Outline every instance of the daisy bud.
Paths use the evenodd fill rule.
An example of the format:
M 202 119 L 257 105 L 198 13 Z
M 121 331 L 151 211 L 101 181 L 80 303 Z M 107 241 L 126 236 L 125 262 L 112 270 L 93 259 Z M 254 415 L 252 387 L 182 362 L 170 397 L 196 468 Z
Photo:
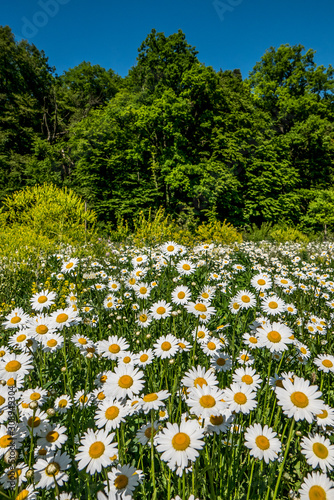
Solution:
M 175 276 L 173 279 L 174 284 L 175 283 L 177 282 L 177 278 Z
M 38 407 L 38 403 L 35 401 L 33 401 L 29 403 L 29 408 L 33 410 L 37 408 Z
M 5 453 L 4 458 L 5 463 L 10 465 L 11 464 L 15 463 L 17 460 L 19 455 L 16 449 L 10 449 Z
M 66 372 L 66 367 L 63 366 L 61 369 L 61 372 L 64 373 Z
M 112 325 L 110 324 L 108 324 L 108 329 L 111 329 L 112 327 Z
M 116 318 L 117 320 L 121 320 L 123 318 L 121 316 L 117 316 Z
M 7 385 L 6 384 L 6 381 L 4 380 L 0 380 L 0 384 L 3 386 Z
M 140 344 L 140 342 L 137 338 L 136 343 L 136 344 Z
M 90 352 L 88 354 L 87 352 L 86 358 L 91 359 L 93 358 L 93 354 L 94 353 Z
M 296 431 L 296 435 L 298 436 L 302 436 L 302 435 L 301 431 Z
M 29 479 L 34 477 L 34 471 L 33 469 L 29 469 L 26 473 L 26 478 Z
M 151 334 L 147 334 L 146 337 L 147 339 L 151 338 Z
M 191 284 L 192 286 L 196 286 L 196 282 L 192 282 Z
M 175 311 L 172 311 L 171 315 L 174 317 L 175 317 L 179 314 Z
M 169 362 L 169 364 L 174 364 L 175 360 L 174 359 L 170 359 Z
M 47 474 L 52 475 L 56 474 L 57 473 L 59 469 L 57 469 L 56 465 L 55 465 L 52 463 L 48 465 L 45 470 Z
M 141 335 L 140 334 L 140 331 L 138 331 L 134 334 L 137 336 Z
M 125 316 L 123 316 L 123 319 L 126 320 L 128 318 Z
M 178 314 L 181 314 L 182 312 L 179 308 L 177 311 Z
M 49 417 L 53 417 L 55 414 L 56 413 L 54 409 L 52 408 L 48 408 L 46 412 Z

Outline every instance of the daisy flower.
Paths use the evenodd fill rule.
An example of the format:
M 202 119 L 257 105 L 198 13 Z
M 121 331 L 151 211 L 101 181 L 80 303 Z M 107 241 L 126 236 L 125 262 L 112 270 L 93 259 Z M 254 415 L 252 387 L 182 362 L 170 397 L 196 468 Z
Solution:
M 233 421 L 234 417 L 229 410 L 225 410 L 223 414 L 212 415 L 204 420 L 205 432 L 210 434 L 215 433 L 215 434 L 226 433 L 230 427 Z
M 43 290 L 42 292 L 36 293 L 32 296 L 30 300 L 32 309 L 36 311 L 42 311 L 45 307 L 45 309 L 49 309 L 51 305 L 53 305 L 55 301 L 56 297 L 56 293 L 52 291 L 50 292 L 47 290 Z
M 256 394 L 251 387 L 248 387 L 244 384 L 232 383 L 230 388 L 226 388 L 223 392 L 223 398 L 228 404 L 229 409 L 231 412 L 248 414 L 252 410 L 257 406 Z
M 199 426 L 197 422 L 191 420 L 186 422 L 182 422 L 180 425 L 167 422 L 167 427 L 165 428 L 157 435 L 156 440 L 157 444 L 156 447 L 157 451 L 162 453 L 161 459 L 166 462 L 171 471 L 177 469 L 176 473 L 180 476 L 182 475 L 184 469 L 188 466 L 188 462 L 194 462 L 199 455 L 198 450 L 201 450 L 204 446 L 204 431 Z
M 105 491 L 107 495 L 109 491 L 117 493 L 118 498 L 126 498 L 127 494 L 131 496 L 137 486 L 141 480 L 141 471 L 132 466 L 128 465 L 123 465 L 118 464 L 117 467 L 113 467 L 110 472 L 108 472 L 107 479 L 104 483 L 106 486 Z
M 172 334 L 168 334 L 168 335 L 160 337 L 157 341 L 153 346 L 154 350 L 154 355 L 161 359 L 165 359 L 173 357 L 179 349 L 178 343 L 178 339 L 175 338 Z
M 256 458 L 263 460 L 268 464 L 269 462 L 278 459 L 278 454 L 281 450 L 281 445 L 280 440 L 276 438 L 277 434 L 270 428 L 266 424 L 263 428 L 260 424 L 254 424 L 246 429 L 245 436 L 245 446 L 250 449 L 250 454 Z
M 41 341 L 42 349 L 43 351 L 48 352 L 55 352 L 63 347 L 64 339 L 62 335 L 55 333 L 51 333 L 44 336 Z
M 190 289 L 186 286 L 177 286 L 173 291 L 171 295 L 171 299 L 174 304 L 181 305 L 187 304 L 191 297 L 191 293 Z
M 117 305 L 117 301 L 115 297 L 111 295 L 110 295 L 106 297 L 103 302 L 103 307 L 108 310 L 112 310 L 116 309 Z
M 21 490 L 15 498 L 15 500 L 35 500 L 36 498 L 37 493 L 34 489 L 34 485 L 28 485 L 30 486 L 26 486 L 23 490 Z
M 253 356 L 246 350 L 241 350 L 237 358 L 237 360 L 240 364 L 248 366 L 253 364 L 255 360 Z
M 192 333 L 193 338 L 198 341 L 200 342 L 204 342 L 208 340 L 208 339 L 211 335 L 211 332 L 205 327 L 201 325 L 199 327 L 194 329 Z
M 164 319 L 170 316 L 171 310 L 172 309 L 170 305 L 164 299 L 153 304 L 150 309 L 150 314 L 151 314 L 153 318 L 157 320 Z
M 266 347 L 272 352 L 282 352 L 288 349 L 288 344 L 294 343 L 291 338 L 293 331 L 287 326 L 277 322 L 273 323 L 267 323 L 263 325 L 257 330 L 260 341 L 262 347 Z
M 34 470 L 40 475 L 40 479 L 35 488 L 44 488 L 49 489 L 55 487 L 55 481 L 58 486 L 62 486 L 68 479 L 68 475 L 64 472 L 70 467 L 71 459 L 66 453 L 61 453 L 61 451 L 57 451 L 56 455 L 47 457 L 44 459 L 39 459 L 34 466 Z
M 192 344 L 183 338 L 181 338 L 180 340 L 179 338 L 178 345 L 179 347 L 182 352 L 189 352 L 191 349 L 192 348 Z
M 196 268 L 195 267 L 195 266 L 191 261 L 187 260 L 181 260 L 176 266 L 176 268 L 178 272 L 181 276 L 186 275 L 190 275 L 194 273 Z
M 72 307 L 71 307 L 64 309 L 60 309 L 51 314 L 50 318 L 51 318 L 53 325 L 53 327 L 61 331 L 64 327 L 68 327 L 75 324 L 80 323 L 81 319 L 78 315 L 78 311 L 74 311 Z
M 18 355 L 12 354 L 5 354 L 0 360 L 0 379 L 7 381 L 11 379 L 17 380 L 19 378 L 23 378 L 27 374 L 33 369 L 32 360 L 32 356 L 23 353 Z
M 88 429 L 81 440 L 81 444 L 79 447 L 75 460 L 79 462 L 78 467 L 79 470 L 86 468 L 87 473 L 92 475 L 96 472 L 101 472 L 102 468 L 108 467 L 113 461 L 114 455 L 118 456 L 117 443 L 113 443 L 114 433 L 109 434 L 108 430 L 100 430 L 95 432 L 91 429 Z
M 38 387 L 34 389 L 29 389 L 23 392 L 21 396 L 21 401 L 28 404 L 33 401 L 37 402 L 39 406 L 42 406 L 47 399 L 48 397 L 48 391 L 39 387 Z
M 326 470 L 331 471 L 334 465 L 334 445 L 331 444 L 330 440 L 318 434 L 313 435 L 315 436 L 304 437 L 301 442 L 301 452 L 306 458 L 307 463 L 314 469 L 319 466 L 325 474 Z
M 149 258 L 145 255 L 143 254 L 133 257 L 133 258 L 131 262 L 134 267 L 142 265 L 146 263 L 148 259 Z
M 229 354 L 220 351 L 216 351 L 211 358 L 210 363 L 212 367 L 216 372 L 220 372 L 221 371 L 225 372 L 229 371 L 232 367 L 232 359 Z
M 89 406 L 93 403 L 93 395 L 90 393 L 86 393 L 85 390 L 80 390 L 75 393 L 74 397 L 74 401 L 75 405 L 81 408 Z
M 12 310 L 10 314 L 8 314 L 5 318 L 7 321 L 4 322 L 3 325 L 5 329 L 17 328 L 21 328 L 25 326 L 29 320 L 29 315 L 24 312 L 22 308 L 17 308 Z
M 21 487 L 22 483 L 27 481 L 25 475 L 29 467 L 23 462 L 20 463 L 16 464 L 14 468 L 12 467 L 5 469 L 4 474 L 0 477 L 0 482 L 6 490 L 13 486 L 13 481 L 15 481 L 15 486 Z
M 274 295 L 272 295 L 262 300 L 261 307 L 264 312 L 270 315 L 275 315 L 280 314 L 285 311 L 286 306 L 284 301 L 278 297 Z
M 79 259 L 75 258 L 73 258 L 68 261 L 63 262 L 61 270 L 61 273 L 69 273 L 73 271 L 77 266 L 79 261 Z
M 248 309 L 254 307 L 256 304 L 256 299 L 254 294 L 246 290 L 242 290 L 238 292 L 238 293 L 234 298 L 235 301 L 240 305 L 241 309 Z
M 70 397 L 67 395 L 62 395 L 56 399 L 54 403 L 54 409 L 60 413 L 62 414 L 66 412 L 72 405 L 73 404 Z
M 323 406 L 323 402 L 319 399 L 322 393 L 318 390 L 318 386 L 310 385 L 310 382 L 296 376 L 293 383 L 288 379 L 284 379 L 284 388 L 276 387 L 276 393 L 278 400 L 278 404 L 282 407 L 283 411 L 289 418 L 293 417 L 297 421 L 306 419 L 308 423 L 312 423 L 314 416 L 322 410 Z
M 37 439 L 37 444 L 43 448 L 54 450 L 61 448 L 63 444 L 67 441 L 67 436 L 65 433 L 67 428 L 59 424 L 55 425 L 48 424 L 43 434 Z
M 152 362 L 154 358 L 153 351 L 152 349 L 148 349 L 146 350 L 140 351 L 137 356 L 138 356 L 137 364 L 140 366 L 145 366 L 151 363 L 153 363 Z
M 98 428 L 105 428 L 106 431 L 110 431 L 113 429 L 119 428 L 121 422 L 125 422 L 125 418 L 128 414 L 127 408 L 117 399 L 113 399 L 107 398 L 100 404 L 96 412 L 94 417 L 96 424 Z
M 4 456 L 11 448 L 12 446 L 16 449 L 18 445 L 22 440 L 24 436 L 16 431 L 14 436 L 13 434 L 13 427 L 8 427 L 8 428 L 4 425 L 0 424 L 0 458 Z
M 190 389 L 188 399 L 185 401 L 190 409 L 191 413 L 195 414 L 197 417 L 208 418 L 212 415 L 219 415 L 223 413 L 226 408 L 226 403 L 222 402 L 223 396 L 223 391 L 216 387 L 212 387 L 205 385 L 201 387 L 195 388 Z
M 46 412 L 42 411 L 38 408 L 37 410 L 31 410 L 29 407 L 25 412 L 21 414 L 21 422 L 19 425 L 20 430 L 25 436 L 29 436 L 32 432 L 34 436 L 41 436 L 44 434 L 48 424 Z
M 256 390 L 261 386 L 262 380 L 258 374 L 256 374 L 256 370 L 250 367 L 245 366 L 247 367 L 243 368 L 238 368 L 233 375 L 233 382 L 235 382 L 241 384 L 245 384 L 250 387 Z
M 136 321 L 137 324 L 143 328 L 145 328 L 149 326 L 152 321 L 152 317 L 146 309 L 145 309 L 143 310 L 142 310 L 139 316 Z
M 22 351 L 28 352 L 32 350 L 33 342 L 32 336 L 25 330 L 19 330 L 18 332 L 10 336 L 9 340 L 8 341 L 8 345 L 13 349 L 18 349 Z M 35 341 L 35 345 L 37 345 L 36 343 Z
M 197 317 L 201 317 L 199 316 L 204 315 L 207 317 L 209 317 L 213 315 L 216 311 L 214 307 L 210 306 L 208 302 L 189 302 L 186 306 L 186 308 L 188 312 L 193 314 Z
M 139 364 L 137 363 L 138 359 L 138 355 L 133 353 L 129 351 L 123 353 L 122 354 L 121 352 L 117 359 L 117 362 L 119 366 L 122 365 L 131 365 L 133 366 Z
M 210 337 L 206 342 L 202 342 L 201 345 L 201 347 L 204 353 L 209 356 L 212 356 L 220 350 L 221 345 L 218 339 L 213 338 L 215 337 Z
M 300 496 L 300 500 L 334 500 L 334 491 L 333 482 L 324 474 L 317 472 L 313 472 L 305 478 L 303 483 L 298 493 Z
M 102 357 L 105 357 L 111 360 L 116 360 L 120 354 L 129 349 L 129 344 L 125 338 L 121 337 L 113 336 L 109 336 L 107 340 L 97 341 L 97 350 L 99 354 L 102 354 Z
M 114 373 L 111 374 L 105 387 L 105 394 L 110 397 L 115 398 L 121 399 L 126 397 L 131 398 L 135 395 L 140 393 L 144 385 L 143 379 L 144 373 L 137 368 L 126 365 L 116 367 Z
M 150 296 L 151 288 L 147 283 L 139 283 L 134 286 L 135 293 L 137 297 L 142 299 L 146 299 Z
M 320 413 L 316 415 L 317 421 L 317 425 L 321 427 L 324 431 L 325 430 L 327 426 L 334 426 L 334 409 L 329 406 L 324 404 L 321 413 Z
M 255 349 L 261 347 L 261 343 L 259 339 L 258 334 L 252 333 L 254 334 L 244 333 L 243 336 L 244 342 L 249 350 L 250 349 Z
M 149 423 L 147 424 L 143 424 L 137 432 L 136 435 L 137 440 L 143 445 L 151 445 L 152 433 L 152 425 L 153 424 Z M 159 425 L 157 421 L 154 421 L 153 425 L 153 429 L 154 443 L 155 445 L 155 439 L 157 432 L 159 428 Z
M 265 290 L 270 289 L 272 285 L 272 282 L 269 276 L 265 274 L 258 274 L 251 279 L 251 284 L 257 291 L 261 291 Z
M 141 396 L 141 400 L 140 402 L 142 409 L 146 415 L 150 410 L 158 410 L 159 408 L 164 406 L 164 405 L 163 401 L 169 397 L 170 393 L 169 392 L 165 390 L 161 390 L 156 393 L 150 393 L 143 396 Z
M 313 361 L 316 366 L 318 366 L 319 370 L 324 372 L 326 373 L 330 372 L 334 373 L 334 356 L 325 354 L 319 354 Z
M 169 256 L 176 255 L 179 251 L 179 245 L 178 245 L 172 241 L 169 241 L 167 242 L 161 246 L 161 252 L 164 254 L 162 255 Z
M 206 386 L 213 387 L 218 385 L 218 381 L 212 369 L 206 370 L 204 367 L 198 366 L 197 367 L 193 367 L 185 373 L 181 381 L 181 385 L 188 389 L 192 388 L 196 388 Z
M 39 314 L 39 315 L 29 319 L 29 321 L 27 324 L 27 333 L 32 334 L 37 341 L 42 340 L 44 336 L 48 333 L 52 333 L 56 330 L 52 323 L 52 321 L 50 317 L 43 314 Z

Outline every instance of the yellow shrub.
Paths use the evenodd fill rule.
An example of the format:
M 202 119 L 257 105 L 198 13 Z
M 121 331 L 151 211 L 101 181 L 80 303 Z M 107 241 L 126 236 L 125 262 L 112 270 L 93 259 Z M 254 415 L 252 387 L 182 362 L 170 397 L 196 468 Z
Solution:
M 229 223 L 224 220 L 223 224 L 219 221 L 214 221 L 207 223 L 202 223 L 197 229 L 196 234 L 199 239 L 204 242 L 213 242 L 227 245 L 235 242 L 242 243 L 242 235 Z
M 274 227 L 270 232 L 270 237 L 274 239 L 277 243 L 293 242 L 300 243 L 309 243 L 309 238 L 305 234 L 298 230 L 294 228 L 288 227 Z

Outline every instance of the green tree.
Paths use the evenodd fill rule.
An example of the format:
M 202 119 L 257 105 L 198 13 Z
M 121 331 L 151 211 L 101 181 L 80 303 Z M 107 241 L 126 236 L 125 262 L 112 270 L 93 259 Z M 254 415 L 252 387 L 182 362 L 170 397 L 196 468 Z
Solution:
M 306 215 L 303 217 L 303 221 L 308 225 L 312 225 L 313 227 L 319 225 L 323 227 L 325 241 L 327 237 L 327 228 L 330 228 L 334 226 L 334 189 L 328 189 L 330 190 L 317 191 L 313 193 L 313 199 L 310 201 Z

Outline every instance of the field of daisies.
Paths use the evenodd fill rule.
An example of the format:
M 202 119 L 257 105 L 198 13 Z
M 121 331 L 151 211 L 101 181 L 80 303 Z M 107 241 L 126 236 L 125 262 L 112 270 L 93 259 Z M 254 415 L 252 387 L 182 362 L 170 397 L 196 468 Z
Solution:
M 47 499 L 123 500 L 139 499 L 194 500 L 275 499 L 334 500 L 334 357 L 333 353 L 334 287 L 334 244 L 327 243 L 304 246 L 243 243 L 233 246 L 199 245 L 191 249 L 171 241 L 149 248 L 107 245 L 103 257 L 77 257 L 74 247 L 42 258 L 38 269 L 21 274 L 17 293 L 1 305 L 0 378 L 0 498 L 20 500 Z

